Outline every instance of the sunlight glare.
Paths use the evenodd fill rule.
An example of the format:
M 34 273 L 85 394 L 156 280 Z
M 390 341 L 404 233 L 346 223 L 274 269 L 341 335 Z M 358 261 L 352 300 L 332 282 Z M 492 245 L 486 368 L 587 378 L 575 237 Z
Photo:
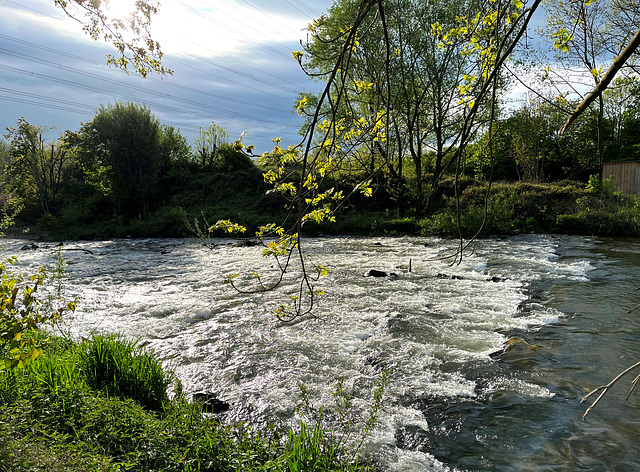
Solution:
M 110 18 L 124 19 L 131 15 L 132 12 L 136 10 L 135 0 L 105 0 L 105 4 L 106 6 L 105 11 Z

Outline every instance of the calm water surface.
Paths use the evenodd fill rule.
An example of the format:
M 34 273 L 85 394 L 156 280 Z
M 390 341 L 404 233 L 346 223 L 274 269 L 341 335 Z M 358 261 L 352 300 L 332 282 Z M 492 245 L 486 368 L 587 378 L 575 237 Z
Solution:
M 318 285 L 325 290 L 316 318 L 285 326 L 268 312 L 283 301 L 281 292 L 246 297 L 221 284 L 227 273 L 270 270 L 257 248 L 229 247 L 224 240 L 212 251 L 191 241 L 155 239 L 65 243 L 67 297 L 79 297 L 78 311 L 66 319 L 66 329 L 80 337 L 93 331 L 122 332 L 152 347 L 181 378 L 187 391 L 213 392 L 233 406 L 223 420 L 261 425 L 278 418 L 288 421 L 295 417 L 300 382 L 307 385 L 316 404 L 329 403 L 335 378 L 344 377 L 356 410 L 365 410 L 380 370 L 391 369 L 391 380 L 377 431 L 364 445 L 365 454 L 386 471 L 640 471 L 640 393 L 624 401 L 631 378 L 612 392 L 585 422 L 582 396 L 640 358 L 640 272 L 640 243 L 636 240 L 591 239 L 535 235 L 478 241 L 460 265 L 450 266 L 446 258 L 457 242 L 435 238 L 323 238 L 307 240 L 306 246 L 313 261 L 331 267 L 330 275 Z M 23 241 L 7 240 L 5 253 L 19 256 L 18 269 L 26 273 L 41 264 L 53 264 L 54 249 L 45 245 L 38 250 L 20 251 Z M 371 268 L 399 274 L 397 279 L 362 277 Z M 498 355 L 509 340 L 518 340 L 511 351 Z M 285 289 L 294 287 L 295 278 L 285 280 Z

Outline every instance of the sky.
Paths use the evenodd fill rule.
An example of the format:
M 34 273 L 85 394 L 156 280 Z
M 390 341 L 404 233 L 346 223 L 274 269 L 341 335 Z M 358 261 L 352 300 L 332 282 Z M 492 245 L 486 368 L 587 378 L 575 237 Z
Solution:
M 320 84 L 313 82 L 302 71 L 290 52 L 300 49 L 300 40 L 306 38 L 306 25 L 332 5 L 330 0 L 161 0 L 160 11 L 152 21 L 152 35 L 161 45 L 164 54 L 163 65 L 173 70 L 173 76 L 142 78 L 105 65 L 105 55 L 115 51 L 110 45 L 90 38 L 82 30 L 82 25 L 54 6 L 54 0 L 0 0 L 0 127 L 3 135 L 6 126 L 15 126 L 19 118 L 24 117 L 29 123 L 52 128 L 47 137 L 53 140 L 66 130 L 78 130 L 83 122 L 91 121 L 99 107 L 120 101 L 145 103 L 162 123 L 175 126 L 193 143 L 200 127 L 207 128 L 213 121 L 229 132 L 230 140 L 235 140 L 245 131 L 244 144 L 254 144 L 258 153 L 272 148 L 272 139 L 282 137 L 282 145 L 297 144 L 300 119 L 292 107 L 298 92 L 320 90 Z M 135 0 L 111 0 L 112 9 L 125 15 Z

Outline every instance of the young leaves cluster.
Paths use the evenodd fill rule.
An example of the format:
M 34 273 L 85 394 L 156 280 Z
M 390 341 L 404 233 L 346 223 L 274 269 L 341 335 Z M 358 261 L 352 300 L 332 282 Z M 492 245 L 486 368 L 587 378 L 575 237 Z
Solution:
M 7 369 L 23 367 L 42 353 L 39 342 L 34 335 L 36 329 L 43 325 L 52 325 L 66 312 L 75 310 L 75 302 L 62 303 L 58 308 L 47 307 L 45 302 L 36 295 L 45 278 L 45 270 L 41 270 L 25 282 L 20 278 L 9 273 L 8 268 L 16 259 L 9 259 L 0 265 L 0 356 L 0 369 Z
M 83 29 L 92 39 L 97 40 L 101 39 L 113 45 L 117 51 L 117 55 L 107 54 L 107 64 L 117 67 L 128 73 L 132 69 L 144 78 L 152 71 L 161 75 L 172 74 L 171 70 L 164 67 L 161 62 L 163 55 L 159 43 L 152 38 L 150 30 L 152 17 L 158 12 L 160 2 L 153 0 L 142 0 L 133 2 L 132 10 L 126 18 L 112 17 L 102 1 L 73 0 L 55 0 L 55 5 L 63 9 L 68 16 L 78 21 L 83 25 Z

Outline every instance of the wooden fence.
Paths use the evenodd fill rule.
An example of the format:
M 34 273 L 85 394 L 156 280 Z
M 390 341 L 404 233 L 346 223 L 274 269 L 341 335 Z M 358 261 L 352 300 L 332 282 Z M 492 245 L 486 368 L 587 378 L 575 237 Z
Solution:
M 627 161 L 625 162 L 616 162 L 604 164 L 603 173 L 604 179 L 613 176 L 618 189 L 618 190 L 626 194 L 640 194 L 640 161 Z

